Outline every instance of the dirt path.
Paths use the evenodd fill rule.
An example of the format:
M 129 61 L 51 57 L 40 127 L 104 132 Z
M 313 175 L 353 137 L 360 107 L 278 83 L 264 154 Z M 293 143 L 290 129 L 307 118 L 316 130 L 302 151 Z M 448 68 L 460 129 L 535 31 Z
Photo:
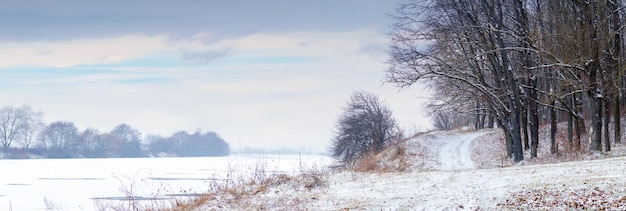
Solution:
M 474 163 L 471 158 L 470 148 L 474 139 L 479 136 L 484 134 L 482 132 L 468 132 L 468 133 L 449 135 L 441 137 L 445 144 L 440 150 L 439 157 L 441 164 L 440 170 L 461 170 L 474 169 L 475 167 Z

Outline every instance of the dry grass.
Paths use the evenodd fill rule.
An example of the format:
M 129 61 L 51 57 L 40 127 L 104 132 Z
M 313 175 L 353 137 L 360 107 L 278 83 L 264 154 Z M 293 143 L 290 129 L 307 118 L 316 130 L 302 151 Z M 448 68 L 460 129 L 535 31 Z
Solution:
M 363 159 L 356 164 L 355 166 L 351 167 L 351 170 L 358 172 L 368 172 L 379 171 L 382 169 L 379 165 L 378 156 L 374 155 L 368 155 Z
M 190 211 L 196 209 L 201 206 L 210 201 L 215 199 L 215 195 L 208 193 L 206 193 L 194 198 L 185 200 L 177 200 L 175 205 L 167 209 L 162 209 L 164 210 L 179 211 Z
M 222 182 L 216 181 L 212 183 L 209 192 L 203 195 L 193 199 L 184 201 L 178 201 L 175 206 L 164 210 L 260 210 L 275 209 L 280 207 L 291 208 L 285 210 L 298 210 L 306 200 L 312 200 L 316 197 L 308 198 L 297 198 L 299 196 L 279 195 L 293 190 L 300 191 L 310 191 L 322 188 L 327 187 L 326 179 L 329 173 L 328 169 L 322 169 L 315 167 L 308 169 L 301 169 L 301 174 L 294 176 L 282 173 L 275 174 L 265 171 L 265 165 L 262 163 L 258 163 L 251 168 L 252 172 L 248 172 L 248 176 L 239 174 L 238 176 L 230 178 L 227 182 Z M 234 171 L 237 169 L 233 168 L 228 171 Z M 228 174 L 235 175 L 236 171 Z
M 193 206 L 186 205 L 183 207 L 194 207 L 190 210 L 250 210 L 248 209 L 260 210 L 275 209 L 280 207 L 297 209 L 302 206 L 303 202 L 309 199 L 299 198 L 298 196 L 280 195 L 282 192 L 286 193 L 292 190 L 303 191 L 310 191 L 314 189 L 326 187 L 325 178 L 326 174 L 310 172 L 296 176 L 291 176 L 284 174 L 280 174 L 268 177 L 263 181 L 232 187 L 222 191 L 216 192 L 212 192 L 210 200 L 206 200 L 201 203 L 195 201 Z M 179 210 L 178 207 L 172 210 Z
M 426 131 L 420 132 L 396 142 L 379 153 L 370 155 L 353 167 L 347 170 L 359 172 L 399 172 L 422 171 L 428 171 L 435 170 L 440 165 L 439 158 L 439 151 L 437 146 L 445 144 L 438 137 L 446 131 Z M 458 130 L 456 132 L 464 132 L 467 130 Z
M 300 169 L 302 173 L 296 176 L 266 171 L 267 165 L 264 161 L 260 160 L 250 166 L 229 165 L 226 180 L 213 180 L 208 182 L 209 192 L 191 197 L 172 197 L 175 192 L 162 186 L 149 196 L 138 196 L 138 192 L 145 190 L 153 190 L 152 184 L 137 180 L 137 174 L 133 177 L 117 177 L 121 185 L 120 191 L 124 196 L 125 200 L 111 199 L 104 198 L 95 200 L 95 210 L 110 210 L 115 211 L 138 210 L 163 211 L 168 210 L 177 211 L 200 210 L 247 210 L 251 209 L 255 210 L 272 207 L 272 201 L 255 200 L 259 195 L 266 194 L 278 187 L 287 187 L 291 189 L 311 190 L 326 187 L 325 179 L 328 174 L 328 170 L 312 167 L 308 169 Z M 288 207 L 290 202 L 295 206 L 299 204 L 300 199 L 295 198 L 290 201 L 283 200 L 281 207 Z M 58 205 L 51 201 L 45 201 L 49 210 L 62 210 Z
M 162 183 L 158 184 L 150 182 L 147 180 L 137 180 L 138 175 L 146 172 L 138 171 L 133 177 L 119 176 L 115 177 L 121 185 L 119 191 L 124 195 L 123 199 L 95 198 L 94 202 L 97 210 L 111 210 L 115 211 L 138 210 L 148 210 L 152 211 L 167 210 L 176 206 L 187 199 L 175 196 L 178 194 L 188 194 L 187 190 L 174 191 L 170 187 L 163 184 Z M 141 196 L 140 193 L 144 193 L 148 190 L 154 190 L 146 196 Z M 51 209 L 54 210 L 63 210 L 61 209 Z M 50 207 L 47 202 L 47 207 Z
M 417 139 L 427 139 L 426 132 L 420 132 L 408 138 L 403 139 L 389 146 L 384 150 L 378 153 L 373 153 L 367 156 L 352 167 L 348 169 L 357 172 L 402 172 L 412 170 L 414 170 L 426 162 L 425 159 L 428 153 L 424 151 L 428 148 L 424 145 L 428 144 L 420 141 L 414 141 Z M 419 143 L 415 146 L 415 142 Z M 411 150 L 406 149 L 411 147 Z
M 446 143 L 440 139 L 440 135 L 446 135 L 449 133 L 463 133 L 474 132 L 465 127 L 453 130 L 453 132 L 447 131 L 429 131 L 417 133 L 409 137 L 396 142 L 389 146 L 381 152 L 370 154 L 346 170 L 365 173 L 380 172 L 398 172 L 421 171 L 428 171 L 435 170 L 440 165 L 439 156 L 439 146 L 442 146 Z

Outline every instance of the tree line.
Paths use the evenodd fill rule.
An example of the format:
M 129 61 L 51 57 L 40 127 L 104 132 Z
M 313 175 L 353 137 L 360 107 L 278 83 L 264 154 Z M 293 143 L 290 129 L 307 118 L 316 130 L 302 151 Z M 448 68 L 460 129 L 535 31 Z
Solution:
M 77 128 L 74 123 L 66 121 L 55 121 L 48 124 L 44 123 L 44 117 L 42 112 L 33 110 L 30 106 L 25 105 L 20 107 L 7 106 L 0 108 L 0 141 L 4 157 L 13 158 L 26 158 L 34 156 L 49 158 L 128 158 L 132 157 L 171 156 L 193 157 L 200 156 L 227 156 L 230 152 L 229 144 L 221 138 L 214 132 L 203 132 L 199 130 L 194 133 L 190 134 L 185 131 L 176 132 L 169 137 L 165 137 L 157 135 L 148 135 L 144 140 L 138 130 L 126 124 L 121 124 L 115 127 L 109 132 L 101 132 L 93 128 L 88 128 L 82 131 Z
M 626 102 L 624 66 L 624 3 L 620 0 L 469 0 L 410 0 L 399 4 L 393 16 L 394 25 L 390 36 L 391 40 L 386 81 L 405 87 L 421 81 L 434 91 L 436 99 L 429 103 L 437 127 L 445 128 L 471 123 L 478 129 L 497 126 L 504 131 L 508 155 L 518 162 L 524 159 L 523 150 L 530 150 L 531 157 L 537 157 L 539 124 L 550 125 L 550 152 L 557 153 L 558 122 L 566 122 L 567 144 L 574 150 L 610 151 L 612 142 L 620 142 L 622 135 L 620 123 L 622 108 Z M 588 144 L 582 143 L 583 137 L 588 137 Z

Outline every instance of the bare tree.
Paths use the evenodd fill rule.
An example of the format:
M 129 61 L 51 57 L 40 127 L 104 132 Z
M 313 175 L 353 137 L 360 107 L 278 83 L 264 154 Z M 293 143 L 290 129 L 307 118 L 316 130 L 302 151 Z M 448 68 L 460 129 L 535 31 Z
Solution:
M 81 132 L 78 138 L 81 143 L 78 152 L 80 152 L 83 157 L 91 158 L 98 157 L 104 157 L 107 147 L 106 143 L 101 142 L 100 133 L 97 129 L 93 128 L 88 128 Z
M 521 113 L 523 109 L 522 100 L 521 65 L 515 63 L 512 59 L 520 47 L 516 41 L 519 33 L 514 30 L 514 25 L 522 22 L 523 15 L 514 16 L 515 5 L 510 1 L 499 1 L 495 0 L 481 1 L 442 0 L 443 1 L 417 0 L 403 3 L 399 6 L 394 17 L 396 22 L 392 34 L 390 57 L 388 61 L 387 81 L 403 87 L 409 86 L 421 80 L 432 86 L 442 81 L 447 81 L 447 84 L 459 84 L 469 96 L 484 104 L 493 111 L 498 123 L 505 133 L 507 146 L 507 155 L 513 155 L 516 162 L 523 160 L 523 151 L 521 137 Z M 467 103 L 478 103 L 475 101 L 463 101 Z
M 16 141 L 21 144 L 23 148 L 27 149 L 31 147 L 31 144 L 35 141 L 37 136 L 40 132 L 47 125 L 45 125 L 43 112 L 39 111 L 33 111 L 28 108 L 25 112 L 25 115 L 27 123 L 25 126 L 24 131 L 21 138 Z
M 41 133 L 39 137 L 40 142 L 43 148 L 47 150 L 49 157 L 59 157 L 66 158 L 74 156 L 78 147 L 78 140 L 79 134 L 78 130 L 75 125 L 71 122 L 61 121 L 55 121 L 57 122 L 50 123 Z
M 141 137 L 141 133 L 137 130 L 126 124 L 120 124 L 113 129 L 110 133 L 112 135 L 119 140 L 121 147 L 119 152 L 119 156 L 124 157 L 140 157 L 144 156 L 142 148 Z
M 337 123 L 335 134 L 331 148 L 331 155 L 346 165 L 351 165 L 371 153 L 381 152 L 387 144 L 400 138 L 400 134 L 398 129 L 397 124 L 392 116 L 392 112 L 380 101 L 376 95 L 362 91 L 358 91 L 352 93 L 347 105 L 344 110 Z
M 437 100 L 445 102 L 445 107 L 460 109 L 460 115 L 474 114 L 477 128 L 481 127 L 485 117 L 494 116 L 505 134 L 508 156 L 512 155 L 517 163 L 523 159 L 523 149 L 530 149 L 532 158 L 537 156 L 539 125 L 549 123 L 551 148 L 553 153 L 557 153 L 557 123 L 566 117 L 568 122 L 568 140 L 576 149 L 580 149 L 581 134 L 589 132 L 590 143 L 589 148 L 596 151 L 610 150 L 609 122 L 613 121 L 615 131 L 612 137 L 618 143 L 621 138 L 620 111 L 626 100 L 623 93 L 626 77 L 624 65 L 623 28 L 625 6 L 621 0 L 606 1 L 594 0 L 585 1 L 575 0 L 534 1 L 528 0 L 483 0 L 475 1 L 453 0 L 411 0 L 400 3 L 394 16 L 395 24 L 391 34 L 390 57 L 388 61 L 387 81 L 405 87 L 422 81 L 437 92 Z M 584 121 L 585 115 L 590 119 L 591 124 L 587 132 Z
M 43 114 L 40 112 L 33 111 L 30 106 L 25 105 L 20 107 L 7 106 L 0 108 L 0 141 L 2 144 L 3 151 L 9 149 L 14 142 L 19 142 L 27 149 L 30 145 L 35 132 L 41 127 L 43 119 Z

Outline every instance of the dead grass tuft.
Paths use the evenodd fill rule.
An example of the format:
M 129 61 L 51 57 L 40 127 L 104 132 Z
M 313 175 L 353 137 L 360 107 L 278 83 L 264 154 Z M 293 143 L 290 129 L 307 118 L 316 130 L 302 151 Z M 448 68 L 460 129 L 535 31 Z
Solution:
M 262 183 L 271 187 L 289 183 L 292 179 L 292 177 L 286 174 L 278 174 L 266 179 L 266 180 Z
M 185 211 L 194 210 L 194 209 L 199 207 L 208 202 L 215 199 L 215 196 L 212 194 L 203 194 L 195 198 L 187 200 L 177 200 L 175 206 L 174 206 L 169 210 L 174 211 Z
M 371 155 L 367 156 L 356 164 L 352 169 L 353 170 L 357 172 L 369 172 L 376 171 L 380 169 L 378 165 L 378 160 L 376 155 Z
M 296 195 L 284 194 L 290 191 L 310 191 L 321 188 L 327 187 L 327 177 L 329 173 L 328 169 L 315 168 L 307 169 L 300 169 L 301 174 L 294 176 L 283 173 L 276 174 L 266 171 L 263 163 L 259 163 L 248 169 L 254 172 L 248 172 L 248 176 L 232 176 L 227 182 L 214 181 L 211 185 L 209 193 L 188 201 L 182 201 L 178 204 L 169 210 L 260 210 L 275 209 L 278 207 L 287 207 L 294 208 L 288 210 L 296 210 L 303 209 L 304 202 L 318 198 L 315 194 L 311 194 L 311 197 L 299 198 Z M 235 175 L 236 173 L 232 172 L 228 175 Z M 228 171 L 233 171 L 237 168 L 233 168 Z
M 303 179 L 304 187 L 305 188 L 310 191 L 311 190 L 315 188 L 326 187 L 327 187 L 327 183 L 325 182 L 326 180 L 322 177 L 326 176 L 326 174 L 322 174 L 318 172 L 311 172 L 311 173 L 300 175 Z
M 403 143 L 399 143 L 395 145 L 388 148 L 380 153 L 369 155 L 364 158 L 353 167 L 350 169 L 356 172 L 398 172 L 405 171 L 409 165 L 405 159 L 406 155 L 406 148 Z
M 404 144 L 398 144 L 391 148 L 390 147 L 390 152 L 389 159 L 393 162 L 385 162 L 394 165 L 384 165 L 383 163 L 383 170 L 388 172 L 393 171 L 401 172 L 407 170 L 409 165 L 409 164 L 406 159 L 407 155 L 406 145 Z
M 436 164 L 434 163 L 439 152 L 432 152 L 427 149 L 431 148 L 431 141 L 437 137 L 429 132 L 421 132 L 409 137 L 396 142 L 379 153 L 375 153 L 368 155 L 348 169 L 357 172 L 401 172 L 417 170 L 432 170 Z

